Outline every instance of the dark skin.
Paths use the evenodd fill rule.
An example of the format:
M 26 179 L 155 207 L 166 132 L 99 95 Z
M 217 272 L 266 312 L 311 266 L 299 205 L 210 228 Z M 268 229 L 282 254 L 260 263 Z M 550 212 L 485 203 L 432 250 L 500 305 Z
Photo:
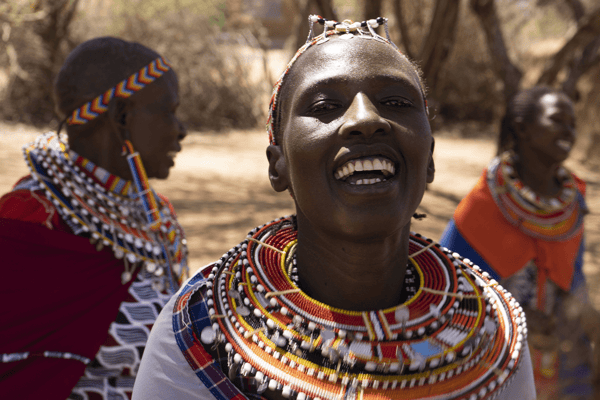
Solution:
M 567 96 L 561 93 L 550 93 L 541 97 L 538 102 L 536 117 L 532 123 L 517 122 L 517 132 L 518 144 L 516 152 L 519 156 L 515 166 L 518 174 L 524 184 L 528 186 L 536 193 L 541 196 L 552 197 L 558 194 L 562 186 L 557 177 L 557 171 L 568 156 L 576 138 L 575 125 L 575 117 L 572 102 Z
M 298 222 L 297 262 L 301 289 L 313 298 L 334 307 L 350 310 L 384 309 L 400 304 L 407 261 L 411 218 L 422 198 L 426 184 L 433 181 L 434 172 L 433 153 L 434 143 L 418 78 L 411 64 L 389 45 L 373 40 L 358 38 L 348 40 L 332 37 L 327 43 L 315 46 L 298 59 L 287 78 L 287 95 L 281 99 L 282 115 L 279 145 L 270 145 L 267 150 L 271 184 L 276 191 L 289 190 L 295 200 Z M 375 158 L 394 164 L 395 173 L 376 183 L 360 184 L 356 175 L 340 180 L 335 174 L 350 161 Z M 379 173 L 359 175 L 366 179 L 383 178 Z
M 115 98 L 110 102 L 108 111 L 98 118 L 104 119 L 99 124 L 95 124 L 96 128 L 91 130 L 85 124 L 81 127 L 69 127 L 68 133 L 70 146 L 74 151 L 115 175 L 128 180 L 133 179 L 125 157 L 121 154 L 124 141 L 130 140 L 135 150 L 140 153 L 144 167 L 149 178 L 166 179 L 174 162 L 175 154 L 181 150 L 180 142 L 186 135 L 186 130 L 175 114 L 179 101 L 177 76 L 172 70 L 126 99 Z

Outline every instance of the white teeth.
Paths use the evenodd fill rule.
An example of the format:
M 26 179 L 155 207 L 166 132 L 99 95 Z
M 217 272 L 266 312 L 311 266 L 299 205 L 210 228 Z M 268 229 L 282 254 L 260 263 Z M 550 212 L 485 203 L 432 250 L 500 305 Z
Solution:
M 380 182 L 384 181 L 383 180 L 379 178 L 373 178 L 369 179 L 360 179 L 355 182 L 356 183 L 351 182 L 351 184 L 356 185 L 368 185 Z
M 395 167 L 392 161 L 384 157 L 377 156 L 375 157 L 367 157 L 360 159 L 354 159 L 349 161 L 337 169 L 334 173 L 335 178 L 339 180 L 345 180 L 356 172 L 367 171 L 378 171 L 383 174 L 383 178 L 376 182 L 382 181 L 389 177 L 393 176 L 395 173 Z M 371 179 L 362 179 L 356 182 L 350 182 L 353 184 L 361 184 L 376 183 L 375 181 L 371 182 Z
M 570 150 L 572 145 L 569 141 L 563 140 L 558 140 L 556 143 L 560 148 L 566 151 L 568 151 Z

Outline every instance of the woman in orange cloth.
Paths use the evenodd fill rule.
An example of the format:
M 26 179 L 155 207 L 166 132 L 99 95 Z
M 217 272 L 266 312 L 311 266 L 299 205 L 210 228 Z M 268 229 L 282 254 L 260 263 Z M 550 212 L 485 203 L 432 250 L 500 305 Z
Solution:
M 497 155 L 491 162 L 472 191 L 461 201 L 441 240 L 441 244 L 458 252 L 487 272 L 513 294 L 525 309 L 531 329 L 529 336 L 539 399 L 593 399 L 592 387 L 591 350 L 589 337 L 585 333 L 587 323 L 591 325 L 597 314 L 589 304 L 583 271 L 584 233 L 583 218 L 587 211 L 585 200 L 585 183 L 562 166 L 575 141 L 575 119 L 572 101 L 562 92 L 542 86 L 519 92 L 509 103 L 502 122 Z M 585 314 L 587 320 L 583 325 L 580 317 Z
M 253 229 L 242 242 L 192 277 L 164 309 L 153 328 L 134 387 L 133 399 L 242 399 L 246 398 L 337 399 L 534 399 L 533 374 L 526 342 L 527 328 L 522 309 L 512 296 L 455 253 L 446 251 L 430 239 L 410 232 L 411 220 L 434 173 L 433 147 L 425 93 L 417 68 L 388 40 L 374 31 L 387 21 L 382 18 L 361 22 L 334 22 L 312 15 L 311 24 L 324 24 L 324 33 L 309 38 L 290 63 L 274 89 L 268 126 L 270 141 L 267 152 L 271 185 L 278 192 L 288 191 L 295 201 L 296 215 L 279 219 Z

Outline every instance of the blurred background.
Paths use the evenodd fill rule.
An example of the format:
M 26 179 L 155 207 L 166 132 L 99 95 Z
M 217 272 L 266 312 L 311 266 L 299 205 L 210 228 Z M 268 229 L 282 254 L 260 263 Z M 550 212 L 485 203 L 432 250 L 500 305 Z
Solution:
M 0 120 L 44 126 L 56 126 L 51 95 L 52 82 L 65 57 L 74 46 L 92 37 L 110 35 L 142 43 L 164 55 L 175 65 L 181 84 L 181 116 L 190 129 L 212 130 L 245 129 L 262 126 L 271 87 L 285 63 L 305 40 L 308 31 L 307 14 L 316 13 L 330 19 L 362 20 L 383 15 L 389 17 L 390 35 L 403 52 L 420 64 L 430 91 L 429 98 L 435 114 L 433 122 L 435 130 L 453 130 L 462 136 L 490 135 L 496 130 L 487 128 L 502 115 L 506 99 L 520 87 L 543 84 L 561 87 L 577 101 L 580 144 L 588 149 L 585 155 L 589 162 L 600 161 L 600 157 L 592 157 L 600 151 L 600 121 L 596 118 L 600 97 L 600 2 L 595 0 L 165 0 L 0 0 Z
M 495 152 L 495 140 L 506 99 L 519 88 L 542 84 L 563 88 L 576 102 L 579 139 L 566 165 L 588 182 L 587 202 L 592 213 L 586 217 L 586 237 L 585 270 L 591 287 L 600 287 L 600 132 L 600 0 L 4 0 L 0 0 L 0 193 L 8 192 L 19 177 L 28 173 L 22 158 L 21 147 L 41 132 L 59 126 L 53 111 L 52 82 L 67 54 L 82 41 L 107 34 L 142 43 L 158 51 L 172 62 L 179 78 L 181 105 L 178 112 L 190 132 L 168 180 L 152 182 L 154 187 L 171 198 L 188 238 L 192 270 L 212 261 L 243 238 L 254 227 L 295 210 L 289 195 L 272 191 L 267 176 L 265 120 L 271 88 L 293 53 L 306 40 L 308 29 L 307 16 L 313 12 L 330 19 L 362 20 L 382 15 L 389 18 L 389 34 L 402 51 L 420 64 L 427 82 L 436 144 L 436 177 L 426 193 L 419 210 L 428 214 L 426 220 L 414 222 L 414 229 L 437 240 L 461 198 L 470 190 Z M 591 291 L 595 306 L 600 309 L 600 291 Z

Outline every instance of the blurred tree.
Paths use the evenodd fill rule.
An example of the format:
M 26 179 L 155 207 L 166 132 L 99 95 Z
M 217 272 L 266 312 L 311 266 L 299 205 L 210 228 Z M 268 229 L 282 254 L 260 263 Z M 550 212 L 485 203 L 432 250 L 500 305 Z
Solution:
M 45 124 L 53 118 L 52 88 L 53 78 L 60 67 L 64 56 L 74 45 L 68 36 L 79 0 L 19 0 L 0 4 L 0 21 L 2 25 L 2 42 L 0 46 L 5 46 L 9 73 L 8 82 L 0 95 L 3 106 L 0 110 L 0 117 L 6 120 L 26 122 L 36 124 Z
M 596 47 L 596 43 L 600 37 L 600 7 L 588 15 L 581 17 L 576 32 L 554 56 L 549 60 L 543 72 L 538 80 L 538 84 L 551 85 L 556 81 L 559 73 L 564 67 L 570 64 L 573 67 L 577 67 L 581 68 L 586 66 L 579 62 L 572 62 L 577 56 L 577 52 L 583 53 L 589 45 L 588 52 L 592 51 Z M 581 75 L 580 71 L 576 71 L 577 74 Z
M 320 11 L 320 15 L 328 19 L 338 20 L 337 14 L 333 6 L 333 0 L 313 0 L 318 7 Z
M 294 20 L 293 33 L 291 42 L 294 52 L 304 44 L 308 33 L 307 20 L 308 14 L 317 13 L 326 19 L 335 20 L 339 20 L 333 4 L 333 0 L 291 0 L 293 6 L 296 11 L 296 16 Z
M 430 88 L 433 88 L 431 94 L 433 98 L 437 98 L 439 94 L 437 90 L 439 88 L 438 81 L 439 74 L 454 44 L 456 28 L 458 23 L 459 7 L 460 1 L 436 0 L 434 9 L 428 33 L 421 49 L 420 55 L 416 58 L 420 60 L 423 74 Z M 399 4 L 401 0 L 397 0 Z
M 127 40 L 138 42 L 150 47 L 163 54 L 172 62 L 178 75 L 181 101 L 178 110 L 182 120 L 190 127 L 215 130 L 253 128 L 264 120 L 264 104 L 267 93 L 267 79 L 254 78 L 254 75 L 264 77 L 265 54 L 256 35 L 262 35 L 263 31 L 257 26 L 245 4 L 236 0 L 178 0 L 174 2 L 166 2 L 162 0 L 113 0 L 112 17 L 117 23 L 112 34 Z
M 419 47 L 419 43 L 414 43 L 409 24 L 406 16 L 407 2 L 402 0 L 393 0 L 392 4 L 397 25 L 400 32 L 400 38 L 404 51 L 409 58 L 416 60 L 420 63 L 423 75 L 431 91 L 430 96 L 434 104 L 439 98 L 441 87 L 438 83 L 440 73 L 454 45 L 455 35 L 459 20 L 460 1 L 435 0 L 432 8 L 429 26 L 423 34 L 425 38 L 420 45 L 420 50 L 415 50 Z M 425 8 L 420 2 L 412 2 L 419 9 Z M 420 13 L 417 19 L 421 19 L 420 25 L 424 25 Z
M 494 0 L 470 0 L 470 4 L 472 9 L 478 17 L 486 38 L 489 54 L 492 59 L 491 65 L 494 71 L 504 85 L 503 91 L 505 101 L 512 97 L 519 88 L 520 82 L 523 75 L 521 71 L 510 59 L 507 48 L 505 44 L 502 28 L 497 12 L 496 5 Z
M 383 0 L 366 0 L 363 4 L 363 19 L 366 20 L 376 18 L 382 16 Z
M 546 60 L 544 67 L 536 82 L 537 85 L 544 85 L 560 87 L 577 102 L 582 97 L 577 88 L 577 83 L 584 74 L 600 63 L 600 6 L 588 13 L 580 0 L 538 0 L 537 5 L 542 6 L 567 6 L 571 11 L 571 15 L 577 24 L 575 31 L 572 35 L 556 53 Z M 494 0 L 470 0 L 471 7 L 478 17 L 486 36 L 489 54 L 494 61 L 492 65 L 496 74 L 504 85 L 504 97 L 506 101 L 519 89 L 523 73 L 510 59 L 504 40 L 502 27 L 499 20 Z M 586 160 L 593 160 L 600 152 L 600 132 L 595 121 L 590 120 L 590 113 L 584 109 L 595 106 L 588 101 L 580 111 L 579 124 L 584 127 L 583 131 L 589 135 Z M 597 87 L 598 78 L 592 86 Z
M 544 69 L 537 81 L 537 85 L 555 85 L 561 70 L 568 68 L 567 77 L 561 86 L 572 98 L 577 99 L 576 86 L 578 79 L 592 66 L 600 62 L 600 55 L 598 51 L 600 47 L 600 7 L 586 16 L 584 5 L 578 0 L 538 0 L 539 6 L 546 6 L 559 3 L 565 4 L 571 9 L 573 18 L 578 22 L 577 30 L 557 53 L 547 61 Z M 504 92 L 505 100 L 509 99 L 518 89 L 523 75 L 522 71 L 511 61 L 504 41 L 503 30 L 498 17 L 494 0 L 470 0 L 471 7 L 478 17 L 486 36 L 489 53 L 494 61 L 492 65 L 496 74 L 504 84 Z

